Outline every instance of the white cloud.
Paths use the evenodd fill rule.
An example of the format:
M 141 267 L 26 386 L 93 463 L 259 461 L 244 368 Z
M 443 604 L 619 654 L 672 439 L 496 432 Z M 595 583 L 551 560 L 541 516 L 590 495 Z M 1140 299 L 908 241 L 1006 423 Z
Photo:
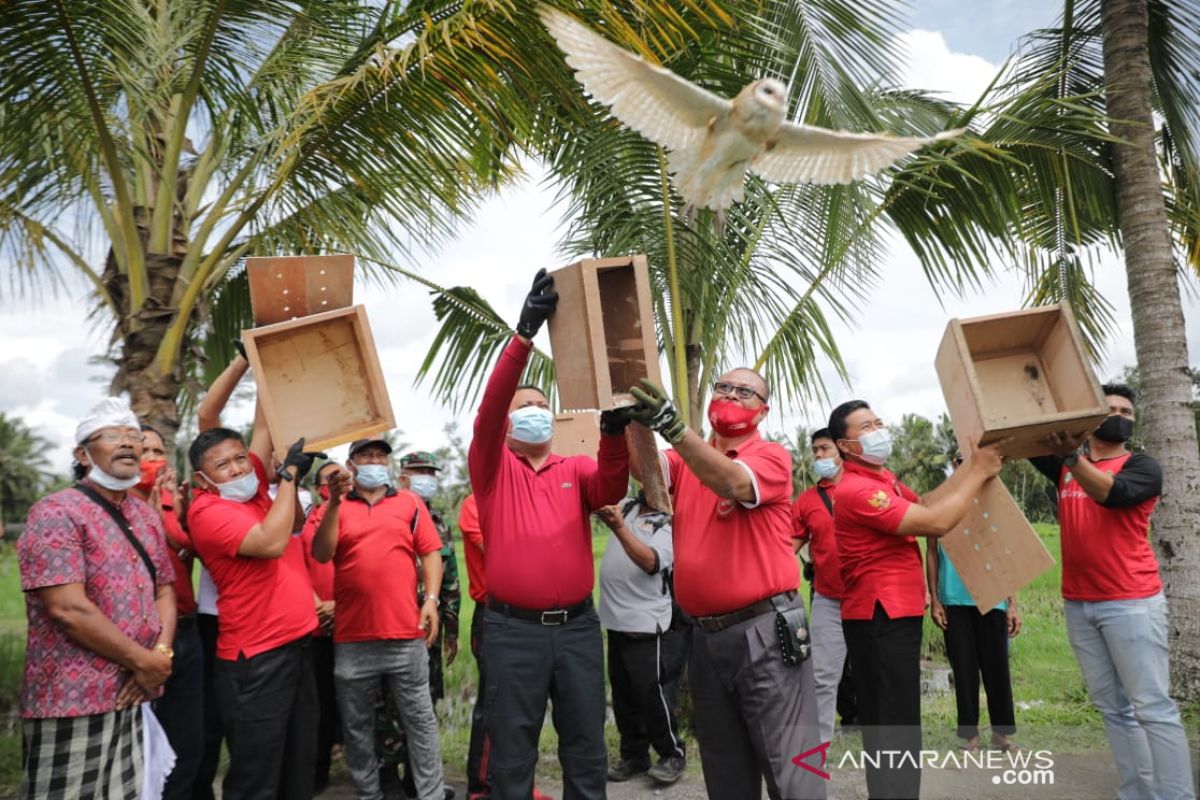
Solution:
M 980 56 L 950 51 L 942 32 L 914 29 L 899 35 L 898 39 L 906 55 L 906 66 L 902 80 L 905 85 L 939 93 L 944 99 L 967 104 L 975 102 L 995 76 L 999 68 Z

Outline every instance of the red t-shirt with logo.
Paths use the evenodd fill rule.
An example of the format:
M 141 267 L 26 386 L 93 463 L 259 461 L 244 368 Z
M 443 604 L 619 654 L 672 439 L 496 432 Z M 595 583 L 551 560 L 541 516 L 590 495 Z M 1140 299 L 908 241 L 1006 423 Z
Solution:
M 874 470 L 846 460 L 843 464 L 843 475 L 833 492 L 835 537 L 845 589 L 841 606 L 842 619 L 867 620 L 873 618 L 876 601 L 881 603 L 889 618 L 924 616 L 926 586 L 921 553 L 915 537 L 895 534 L 909 506 L 920 498 L 886 469 Z
M 1157 560 L 1148 537 L 1150 517 L 1158 501 L 1158 493 L 1130 505 L 1114 506 L 1109 503 L 1120 502 L 1120 474 L 1132 459 L 1138 459 L 1137 466 L 1146 469 L 1161 469 L 1149 456 L 1127 453 L 1119 457 L 1092 462 L 1095 468 L 1118 477 L 1105 504 L 1097 503 L 1081 489 L 1067 468 L 1063 465 L 1058 486 L 1058 502 L 1061 531 L 1062 565 L 1062 594 L 1065 599 L 1080 601 L 1103 601 L 1145 598 L 1159 593 L 1162 589 Z
M 482 527 L 488 534 L 483 557 L 488 596 L 524 609 L 543 610 L 570 607 L 590 596 L 596 579 L 589 515 L 603 506 L 616 504 L 625 497 L 628 483 L 628 456 L 624 436 L 602 435 L 596 460 L 586 456 L 563 457 L 552 453 L 538 469 L 507 446 L 508 409 L 529 356 L 531 345 L 515 336 L 506 347 L 490 377 L 474 425 L 474 434 L 468 454 L 468 465 Z
M 770 596 L 798 589 L 800 574 L 792 543 L 791 507 L 792 465 L 790 454 L 782 445 L 764 440 L 756 433 L 738 448 L 724 454 L 745 467 L 751 475 L 757 489 L 757 503 L 749 505 L 722 498 L 700 481 L 675 450 L 665 451 L 675 511 L 673 521 L 676 599 L 685 612 L 693 616 L 710 616 L 738 610 Z
M 261 523 L 272 506 L 265 469 L 256 455 L 249 454 L 260 483 L 255 498 L 243 503 L 227 500 L 212 492 L 199 492 L 189 507 L 188 518 L 192 540 L 218 591 L 217 605 L 220 621 L 217 645 L 217 658 L 235 661 L 241 654 L 248 658 L 284 645 L 313 632 L 318 625 L 313 602 L 312 586 L 305 564 L 301 537 L 294 535 L 280 558 L 257 558 L 239 555 L 238 549 L 250 530 Z
M 833 518 L 821 497 L 819 490 L 823 488 L 831 504 L 835 483 L 822 479 L 819 483 L 799 495 L 792 508 L 792 517 L 794 537 L 809 542 L 815 573 L 814 590 L 824 597 L 841 600 L 845 590 L 837 548 Z
M 339 505 L 338 538 L 332 562 L 335 568 L 334 587 L 336 610 L 334 642 L 350 642 L 424 638 L 425 632 L 419 628 L 419 609 L 417 605 L 417 558 L 442 549 L 441 539 L 424 504 L 416 494 L 389 487 L 385 495 L 372 505 L 353 491 Z
M 467 568 L 469 596 L 478 603 L 486 600 L 487 590 L 484 572 L 484 552 L 483 535 L 479 520 L 478 509 L 474 494 L 470 494 L 464 501 L 459 512 L 459 527 L 462 533 L 464 552 Z

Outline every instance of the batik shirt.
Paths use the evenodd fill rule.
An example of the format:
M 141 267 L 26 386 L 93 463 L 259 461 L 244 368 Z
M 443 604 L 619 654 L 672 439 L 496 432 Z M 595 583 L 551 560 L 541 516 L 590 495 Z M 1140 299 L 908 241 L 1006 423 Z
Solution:
M 145 648 L 153 647 L 162 627 L 155 601 L 156 590 L 143 560 L 107 512 L 76 489 L 64 489 L 41 500 L 30 510 L 24 530 L 17 543 L 22 586 L 25 592 L 28 626 L 26 659 L 20 701 L 22 718 L 73 717 L 114 711 L 118 691 L 130 673 L 121 666 L 74 642 L 49 616 L 46 605 L 35 590 L 74 583 L 83 584 L 88 599 L 124 634 Z M 156 568 L 158 585 L 171 584 L 175 578 L 159 514 L 143 501 L 127 494 L 119 508 Z

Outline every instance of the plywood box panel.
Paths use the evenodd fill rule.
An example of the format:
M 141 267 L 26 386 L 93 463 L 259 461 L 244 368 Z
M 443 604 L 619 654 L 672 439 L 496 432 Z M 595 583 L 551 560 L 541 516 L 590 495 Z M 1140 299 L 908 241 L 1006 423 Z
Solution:
M 1054 560 L 1005 487 L 997 478 L 986 483 L 965 518 L 955 529 L 938 540 L 968 589 L 981 613 L 986 613 L 997 604 L 1026 586 L 1054 564 Z
M 1088 363 L 1074 317 L 1068 307 L 1056 305 L 979 318 L 950 321 L 938 352 L 935 364 L 961 449 L 967 450 L 967 438 L 977 438 L 982 445 L 1009 438 L 1002 450 L 1007 457 L 1028 457 L 1050 453 L 1044 440 L 1049 433 L 1063 430 L 1082 440 L 1108 415 L 1100 389 Z
M 549 319 L 549 331 L 555 367 L 558 394 L 562 408 L 607 410 L 631 402 L 626 392 L 643 377 L 661 384 L 656 336 L 653 321 L 647 263 L 643 255 L 608 259 L 587 259 L 552 272 L 559 298 L 555 313 Z
M 555 454 L 566 457 L 578 455 L 586 455 L 595 459 L 598 450 L 600 434 L 599 425 L 599 412 L 592 410 L 564 412 L 555 415 L 554 429 L 551 450 Z
M 306 448 L 315 451 L 395 428 L 394 416 L 363 305 L 243 331 L 243 338 L 276 454 L 282 454 L 299 436 L 307 437 Z
M 253 257 L 245 259 L 249 284 L 253 317 L 256 326 L 264 326 L 314 314 L 346 308 L 352 304 L 355 257 L 351 255 L 323 255 L 313 256 Z

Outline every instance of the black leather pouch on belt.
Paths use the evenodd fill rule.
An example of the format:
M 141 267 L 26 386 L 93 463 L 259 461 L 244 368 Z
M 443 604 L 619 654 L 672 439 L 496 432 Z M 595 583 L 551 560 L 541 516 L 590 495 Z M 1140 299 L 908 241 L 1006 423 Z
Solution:
M 804 605 L 798 605 L 793 608 L 782 610 L 777 610 L 775 619 L 778 638 L 784 663 L 790 666 L 797 666 L 811 655 L 811 645 Z

